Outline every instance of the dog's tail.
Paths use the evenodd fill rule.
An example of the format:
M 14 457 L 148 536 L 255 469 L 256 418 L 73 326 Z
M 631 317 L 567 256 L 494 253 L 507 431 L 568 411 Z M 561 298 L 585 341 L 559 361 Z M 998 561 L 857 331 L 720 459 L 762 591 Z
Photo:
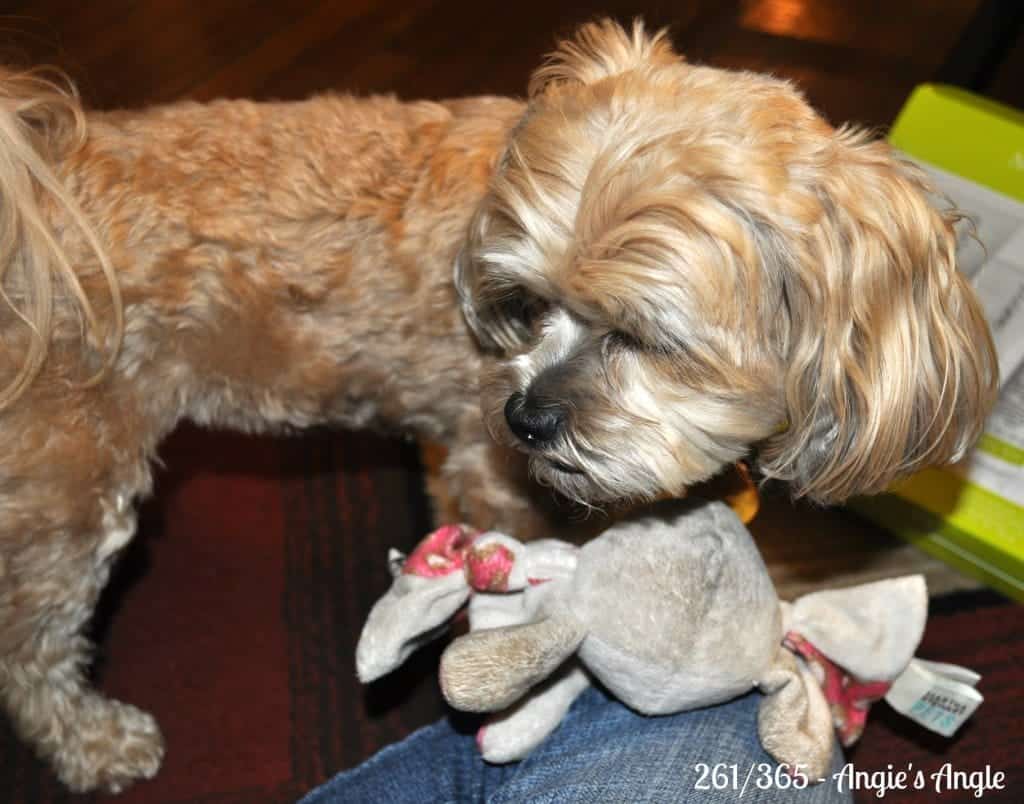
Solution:
M 113 266 L 93 227 L 86 218 L 76 200 L 51 166 L 59 157 L 83 146 L 87 136 L 85 116 L 73 85 L 64 77 L 39 71 L 17 72 L 0 69 L 0 304 L 5 305 L 16 320 L 10 325 L 28 328 L 27 346 L 11 371 L 0 382 L 0 411 L 8 407 L 30 387 L 46 361 L 54 326 L 55 299 L 66 297 L 80 316 L 84 336 L 90 336 L 94 343 L 107 344 L 108 354 L 101 368 L 85 381 L 86 386 L 99 382 L 110 368 L 120 346 L 124 327 L 120 290 Z M 70 225 L 78 229 L 97 259 L 111 296 L 113 314 L 109 332 L 104 333 L 76 272 L 43 213 L 43 207 L 57 208 Z

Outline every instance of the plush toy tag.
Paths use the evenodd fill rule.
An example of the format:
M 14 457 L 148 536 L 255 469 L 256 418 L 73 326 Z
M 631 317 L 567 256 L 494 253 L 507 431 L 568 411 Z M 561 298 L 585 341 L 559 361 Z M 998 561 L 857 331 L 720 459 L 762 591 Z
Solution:
M 968 669 L 950 664 L 931 662 L 915 658 L 910 661 L 905 671 L 894 681 L 884 699 L 900 713 L 930 730 L 950 738 L 983 702 L 983 696 L 974 688 L 981 676 Z

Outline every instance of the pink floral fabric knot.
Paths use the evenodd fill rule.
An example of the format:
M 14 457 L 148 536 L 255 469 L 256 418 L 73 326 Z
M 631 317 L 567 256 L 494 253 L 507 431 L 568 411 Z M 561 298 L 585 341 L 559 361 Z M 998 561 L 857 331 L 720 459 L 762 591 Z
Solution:
M 835 727 L 842 745 L 847 748 L 858 739 L 863 731 L 870 706 L 885 695 L 891 686 L 891 682 L 881 681 L 860 681 L 833 662 L 800 634 L 790 630 L 783 639 L 784 646 L 803 658 L 822 687 L 826 701 L 829 705 Z
M 423 539 L 405 561 L 401 572 L 406 574 L 429 578 L 444 576 L 460 570 L 464 572 L 468 584 L 477 592 L 508 592 L 508 581 L 515 559 L 513 552 L 507 547 L 497 542 L 477 543 L 482 533 L 460 523 L 441 527 Z

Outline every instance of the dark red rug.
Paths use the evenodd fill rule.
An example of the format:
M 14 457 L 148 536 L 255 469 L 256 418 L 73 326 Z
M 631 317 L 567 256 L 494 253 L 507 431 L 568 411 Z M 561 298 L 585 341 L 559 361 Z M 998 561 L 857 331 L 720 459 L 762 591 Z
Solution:
M 415 445 L 345 434 L 315 433 L 291 439 L 258 439 L 183 429 L 164 446 L 156 500 L 144 507 L 140 537 L 125 556 L 95 627 L 101 650 L 96 682 L 109 693 L 146 709 L 159 719 L 169 746 L 164 768 L 155 781 L 138 785 L 117 799 L 68 795 L 0 722 L 0 802 L 14 804 L 116 800 L 125 804 L 258 804 L 291 801 L 336 770 L 356 764 L 383 745 L 438 717 L 443 708 L 433 677 L 439 648 L 427 651 L 394 676 L 366 692 L 355 680 L 351 652 L 370 604 L 389 586 L 385 560 L 388 547 L 409 548 L 430 526 Z M 985 705 L 954 741 L 934 738 L 877 706 L 863 741 L 851 757 L 859 771 L 912 766 L 931 774 L 949 761 L 956 770 L 1003 770 L 1010 790 L 985 794 L 984 801 L 1020 801 L 1024 786 L 1024 609 L 988 592 L 937 599 L 921 653 L 922 657 L 965 664 L 981 672 Z M 967 790 L 937 797 L 931 789 L 916 793 L 889 793 L 884 801 L 976 801 Z M 864 792 L 861 801 L 878 800 Z

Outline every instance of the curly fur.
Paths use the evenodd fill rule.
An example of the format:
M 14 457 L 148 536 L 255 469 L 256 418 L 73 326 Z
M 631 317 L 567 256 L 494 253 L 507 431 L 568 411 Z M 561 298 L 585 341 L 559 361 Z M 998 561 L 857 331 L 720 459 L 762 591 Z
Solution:
M 490 97 L 438 103 L 328 96 L 297 103 L 185 103 L 139 111 L 86 115 L 73 94 L 33 76 L 0 75 L 0 428 L 0 698 L 15 726 L 73 790 L 117 789 L 157 771 L 164 746 L 150 716 L 97 694 L 85 680 L 90 645 L 82 634 L 116 555 L 135 532 L 134 502 L 152 488 L 151 462 L 161 439 L 181 420 L 268 432 L 320 423 L 393 430 L 439 440 L 451 449 L 443 480 L 464 519 L 526 537 L 552 527 L 547 511 L 535 501 L 500 412 L 511 391 L 535 391 L 570 410 L 567 430 L 552 447 L 525 451 L 536 478 L 583 502 L 674 493 L 754 449 L 764 471 L 823 501 L 876 489 L 920 464 L 958 458 L 976 436 L 993 395 L 996 360 L 975 299 L 954 269 L 951 213 L 931 206 L 923 178 L 861 134 L 829 128 L 783 81 L 684 64 L 663 37 L 602 23 L 585 27 L 535 74 L 528 103 Z

